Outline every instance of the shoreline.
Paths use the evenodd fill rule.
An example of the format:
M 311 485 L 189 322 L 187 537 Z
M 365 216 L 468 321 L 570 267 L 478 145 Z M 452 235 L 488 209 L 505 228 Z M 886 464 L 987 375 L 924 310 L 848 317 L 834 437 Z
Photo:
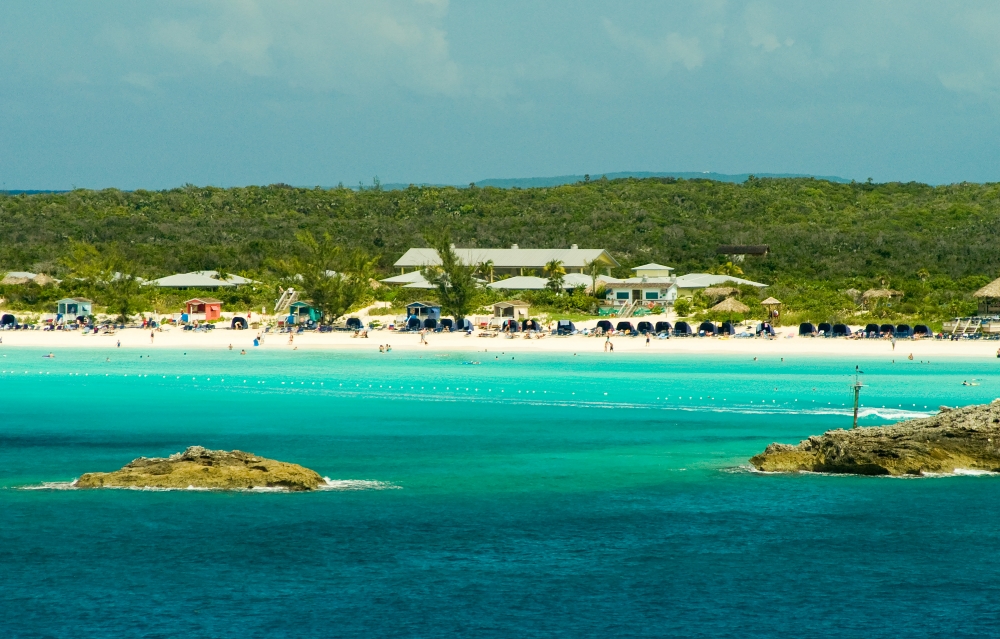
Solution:
M 30 348 L 55 351 L 64 348 L 82 349 L 205 350 L 228 350 L 265 351 L 365 351 L 377 353 L 380 345 L 389 343 L 394 351 L 481 351 L 488 349 L 517 352 L 581 353 L 604 353 L 605 338 L 578 335 L 559 337 L 548 335 L 540 339 L 525 339 L 520 332 L 515 338 L 466 336 L 460 333 L 428 333 L 426 345 L 420 343 L 420 334 L 384 330 L 370 331 L 368 338 L 356 338 L 347 332 L 298 334 L 289 345 L 288 334 L 267 334 L 261 347 L 252 346 L 257 331 L 222 329 L 206 332 L 172 330 L 156 333 L 151 344 L 149 329 L 122 329 L 111 335 L 83 334 L 79 332 L 0 331 L 0 350 Z M 786 337 L 780 334 L 776 339 L 675 337 L 668 339 L 652 338 L 647 347 L 645 337 L 611 337 L 614 353 L 680 354 L 708 354 L 754 356 L 817 355 L 839 357 L 884 357 L 905 360 L 911 353 L 915 361 L 945 357 L 996 359 L 1000 341 L 976 340 L 953 341 L 929 339 L 897 340 L 894 350 L 889 340 L 800 337 Z

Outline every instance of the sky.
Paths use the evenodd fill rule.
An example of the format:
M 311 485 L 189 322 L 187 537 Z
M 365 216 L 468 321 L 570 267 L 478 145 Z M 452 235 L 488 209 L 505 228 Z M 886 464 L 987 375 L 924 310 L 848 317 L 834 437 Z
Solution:
M 171 2 L 4 0 L 0 38 L 0 189 L 167 188 L 188 184 L 225 186 L 282 183 L 307 186 L 380 182 L 465 184 L 482 179 L 631 171 L 687 171 L 797 173 L 933 183 L 1000 181 L 1000 2 L 902 0 L 645 2 L 441 0 L 175 0 Z

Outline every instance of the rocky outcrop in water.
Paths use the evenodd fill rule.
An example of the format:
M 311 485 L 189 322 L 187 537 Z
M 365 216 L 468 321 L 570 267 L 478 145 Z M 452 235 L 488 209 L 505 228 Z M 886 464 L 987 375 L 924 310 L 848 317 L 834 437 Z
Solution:
M 93 488 L 110 487 L 179 489 L 194 488 L 225 490 L 243 490 L 257 488 L 285 489 L 291 491 L 304 491 L 316 489 L 325 482 L 317 473 L 300 465 L 272 460 L 241 451 L 210 450 L 199 446 L 194 446 L 165 458 L 138 458 L 117 471 L 105 473 L 87 473 L 74 482 L 77 488 Z
M 776 443 L 769 445 L 764 452 L 750 459 L 750 463 L 759 470 L 773 472 L 790 472 L 805 471 L 870 475 L 911 475 L 952 473 L 958 470 L 1000 471 L 1000 399 L 990 404 L 956 409 L 942 408 L 942 412 L 936 416 L 908 421 L 882 427 L 866 427 L 848 430 L 838 429 L 802 441 L 796 446 Z

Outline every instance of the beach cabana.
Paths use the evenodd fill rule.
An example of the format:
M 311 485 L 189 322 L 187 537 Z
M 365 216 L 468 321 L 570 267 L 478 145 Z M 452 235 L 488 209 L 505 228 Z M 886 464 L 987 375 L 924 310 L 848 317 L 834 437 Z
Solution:
M 448 330 L 449 332 L 454 330 L 454 321 L 449 318 L 441 319 L 439 325 L 442 330 Z
M 210 322 L 218 320 L 221 316 L 221 309 L 222 301 L 214 298 L 196 298 L 185 301 L 185 313 L 187 316 L 187 321 L 203 321 Z
M 647 321 L 643 321 L 638 323 L 636 328 L 639 333 L 642 334 L 653 332 L 653 326 L 651 322 Z
M 17 321 L 15 316 L 9 313 L 0 314 L 0 326 L 17 326 Z
M 439 304 L 421 301 L 416 301 L 406 305 L 407 317 L 415 317 L 421 320 L 432 319 L 439 320 L 441 315 L 441 308 Z
M 763 322 L 758 324 L 755 331 L 757 336 L 764 334 L 774 336 L 775 332 L 772 325 L 768 322 Z
M 734 326 L 732 322 L 726 319 L 720 326 L 720 334 L 727 335 L 734 335 L 736 332 Z
M 631 322 L 625 321 L 619 321 L 615 327 L 616 332 L 626 332 L 632 334 L 636 332 Z
M 521 323 L 521 327 L 523 331 L 540 331 L 541 327 L 537 320 L 531 319 L 524 319 Z
M 507 332 L 513 333 L 519 331 L 519 325 L 517 319 L 504 319 L 500 325 L 501 330 Z
M 699 334 L 713 335 L 717 333 L 718 329 L 714 323 L 710 321 L 704 321 L 699 325 L 698 330 Z
M 346 328 L 350 330 L 363 330 L 363 323 L 360 318 L 355 317 L 351 317 L 346 320 Z
M 879 325 L 874 323 L 870 323 L 865 326 L 864 333 L 865 337 L 878 337 L 880 333 Z
M 914 337 L 924 337 L 932 335 L 930 328 L 927 325 L 919 324 L 914 326 L 913 333 Z
M 827 337 L 831 335 L 832 331 L 832 324 L 828 322 L 821 322 L 817 327 L 817 331 L 820 336 Z
M 92 315 L 92 301 L 85 298 L 65 298 L 57 301 L 57 314 L 66 317 L 78 318 Z
M 693 331 L 691 325 L 684 321 L 678 321 L 674 326 L 673 332 L 675 336 L 689 336 L 693 335 Z
M 613 327 L 610 321 L 606 320 L 601 320 L 596 323 L 596 328 L 600 329 L 606 332 L 612 331 Z
M 802 322 L 799 327 L 798 334 L 801 336 L 812 336 L 816 334 L 816 327 L 812 323 L 808 322 Z
M 654 332 L 657 334 L 669 333 L 671 331 L 672 327 L 670 323 L 665 321 L 660 321 L 655 323 Z
M 851 329 L 845 324 L 834 324 L 832 328 L 832 337 L 845 337 L 851 335 Z
M 884 324 L 879 327 L 881 336 L 895 336 L 895 329 L 894 325 L 888 324 Z
M 911 326 L 906 324 L 900 324 L 895 327 L 895 336 L 901 338 L 908 337 L 912 337 L 914 332 Z
M 411 331 L 415 330 L 419 330 L 421 326 L 421 321 L 418 317 L 414 316 L 409 316 L 406 321 L 405 330 Z
M 436 329 L 438 324 L 438 320 L 432 318 L 428 318 L 423 321 L 423 328 L 432 330 Z
M 231 329 L 236 330 L 246 330 L 248 327 L 248 323 L 246 319 L 242 317 L 232 317 L 231 324 Z
M 519 300 L 507 300 L 509 301 L 498 302 L 493 305 L 494 313 L 494 318 L 511 318 L 518 320 L 527 318 L 529 314 L 529 303 Z
M 558 335 L 570 335 L 576 332 L 576 328 L 573 322 L 569 320 L 558 320 L 557 322 L 556 331 Z

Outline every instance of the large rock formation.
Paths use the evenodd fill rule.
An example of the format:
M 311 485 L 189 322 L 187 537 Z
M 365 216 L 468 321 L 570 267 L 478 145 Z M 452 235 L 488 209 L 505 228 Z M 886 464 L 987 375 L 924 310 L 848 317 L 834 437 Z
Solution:
M 838 429 L 802 441 L 796 446 L 775 443 L 768 446 L 764 452 L 751 458 L 750 462 L 759 470 L 774 472 L 806 471 L 871 475 L 916 475 L 934 473 L 952 473 L 958 470 L 1000 471 L 1000 399 L 990 404 L 953 410 L 942 407 L 941 413 L 932 417 L 907 421 L 883 427 L 866 427 L 848 430 Z
M 261 488 L 276 488 L 298 491 L 315 490 L 325 481 L 316 472 L 298 465 L 268 459 L 240 451 L 209 450 L 199 446 L 192 446 L 167 458 L 138 458 L 117 471 L 106 473 L 89 473 L 80 477 L 74 484 L 80 488 L 118 487 L 141 488 L 196 488 L 226 490 Z

